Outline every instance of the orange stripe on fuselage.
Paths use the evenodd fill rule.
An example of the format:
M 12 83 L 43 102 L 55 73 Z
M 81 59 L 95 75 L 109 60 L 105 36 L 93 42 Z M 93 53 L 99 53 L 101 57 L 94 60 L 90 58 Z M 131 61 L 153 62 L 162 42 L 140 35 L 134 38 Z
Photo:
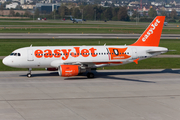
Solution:
M 94 64 L 98 65 L 105 64 L 122 64 L 124 62 L 94 62 Z
M 127 59 L 131 57 L 132 56 L 130 56 L 126 54 L 127 47 L 125 48 L 108 48 L 110 53 L 112 54 L 110 54 L 111 60 L 125 59 Z

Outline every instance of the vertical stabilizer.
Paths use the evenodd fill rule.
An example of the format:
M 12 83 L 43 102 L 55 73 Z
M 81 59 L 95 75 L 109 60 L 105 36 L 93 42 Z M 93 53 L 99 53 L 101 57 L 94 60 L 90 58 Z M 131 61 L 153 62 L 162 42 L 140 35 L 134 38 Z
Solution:
M 129 46 L 159 46 L 160 39 L 164 23 L 165 17 L 166 16 L 157 16 L 148 27 L 145 31 L 135 43 Z

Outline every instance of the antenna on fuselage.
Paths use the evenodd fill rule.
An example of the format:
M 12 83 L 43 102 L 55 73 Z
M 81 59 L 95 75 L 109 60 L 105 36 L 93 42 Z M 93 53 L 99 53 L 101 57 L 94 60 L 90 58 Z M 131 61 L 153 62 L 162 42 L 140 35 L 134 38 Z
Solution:
M 106 46 L 106 43 L 103 45 Z
M 29 46 L 32 47 L 32 44 Z

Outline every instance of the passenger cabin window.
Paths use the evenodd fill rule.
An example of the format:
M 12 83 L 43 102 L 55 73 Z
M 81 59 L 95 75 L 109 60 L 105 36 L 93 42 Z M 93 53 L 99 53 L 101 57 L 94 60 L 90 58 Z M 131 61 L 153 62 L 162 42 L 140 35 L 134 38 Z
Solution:
M 118 55 L 119 53 L 117 49 L 113 49 L 115 55 Z

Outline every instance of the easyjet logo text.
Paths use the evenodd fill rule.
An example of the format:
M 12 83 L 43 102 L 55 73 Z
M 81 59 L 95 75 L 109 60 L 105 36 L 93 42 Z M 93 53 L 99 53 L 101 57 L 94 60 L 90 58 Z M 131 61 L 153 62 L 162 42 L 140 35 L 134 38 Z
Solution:
M 150 35 L 153 34 L 154 31 L 160 22 L 158 19 L 153 23 L 152 22 L 151 26 L 147 32 L 142 39 L 143 42 L 145 42 Z
M 93 47 L 89 49 L 84 49 L 80 50 L 80 47 L 75 47 L 72 49 L 56 49 L 52 50 L 48 49 L 44 50 L 37 49 L 39 50 L 35 50 L 34 55 L 38 58 L 43 58 L 41 57 L 48 58 L 58 58 L 62 57 L 62 60 L 66 60 L 70 57 L 68 56 L 71 56 L 75 58 L 80 56 L 81 55 L 82 57 L 86 57 L 90 56 L 95 57 L 98 55 L 94 53 L 96 52 L 94 51 L 98 50 L 94 48 Z

